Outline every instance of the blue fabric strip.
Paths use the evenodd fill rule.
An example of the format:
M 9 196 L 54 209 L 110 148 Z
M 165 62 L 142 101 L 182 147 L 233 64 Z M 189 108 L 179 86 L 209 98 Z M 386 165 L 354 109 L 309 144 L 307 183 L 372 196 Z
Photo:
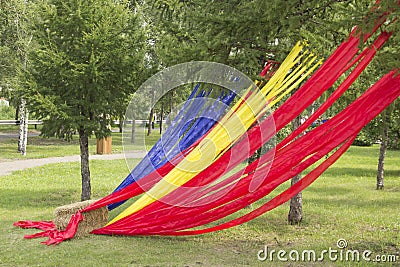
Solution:
M 139 180 L 162 166 L 181 152 L 189 147 L 198 140 L 212 128 L 218 121 L 226 109 L 228 105 L 232 102 L 236 95 L 233 91 L 226 94 L 222 94 L 218 99 L 212 99 L 208 97 L 212 89 L 206 92 L 202 90 L 198 92 L 200 84 L 197 84 L 188 99 L 183 106 L 162 136 L 142 160 L 113 192 L 117 191 Z M 107 207 L 111 210 L 125 202 L 120 202 L 111 204 Z

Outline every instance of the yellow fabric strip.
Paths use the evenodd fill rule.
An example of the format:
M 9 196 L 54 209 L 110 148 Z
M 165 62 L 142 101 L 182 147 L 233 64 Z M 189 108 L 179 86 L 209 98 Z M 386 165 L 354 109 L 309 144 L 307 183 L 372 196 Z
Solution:
M 213 163 L 241 137 L 257 119 L 261 113 L 265 111 L 266 106 L 270 107 L 275 104 L 304 80 L 306 76 L 314 70 L 320 63 L 313 63 L 316 57 L 308 56 L 302 63 L 301 61 L 309 51 L 301 53 L 303 46 L 298 42 L 280 67 L 263 88 L 252 91 L 248 88 L 250 95 L 245 101 L 238 101 L 199 144 L 173 169 L 160 181 L 151 188 L 148 192 L 144 194 L 134 203 L 107 224 L 109 225 L 119 220 L 136 212 L 157 200 L 165 196 L 184 184 Z M 290 70 L 294 70 L 289 74 Z

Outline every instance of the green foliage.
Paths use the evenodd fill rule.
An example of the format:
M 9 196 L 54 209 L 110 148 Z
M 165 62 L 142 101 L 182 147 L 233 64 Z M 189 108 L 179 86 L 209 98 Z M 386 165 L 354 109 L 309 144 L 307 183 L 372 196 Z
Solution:
M 13 107 L 9 106 L 1 105 L 0 103 L 0 120 L 11 120 L 15 119 L 15 109 Z
M 399 100 L 396 100 L 393 104 L 386 109 L 383 113 L 378 116 L 367 125 L 360 133 L 365 136 L 368 141 L 371 142 L 381 141 L 383 138 L 383 131 L 384 127 L 388 127 L 388 140 L 387 147 L 390 149 L 395 149 L 400 150 L 400 109 Z
M 392 113 L 390 115 L 389 134 L 388 147 L 392 149 L 396 149 L 400 150 L 400 101 L 398 100 L 396 101 L 394 105 Z
M 284 139 L 292 132 L 291 125 L 289 124 L 287 125 L 281 129 L 282 130 L 276 133 L 277 143 L 281 142 Z
M 362 32 L 370 32 L 374 25 L 374 21 L 377 21 L 382 15 L 383 11 L 391 11 L 386 14 L 386 23 L 378 29 L 378 33 L 381 31 L 386 31 L 391 33 L 392 35 L 385 45 L 377 54 L 377 55 L 370 65 L 356 83 L 354 88 L 360 88 L 365 89 L 369 87 L 390 70 L 398 68 L 400 65 L 400 57 L 398 51 L 398 46 L 400 39 L 399 29 L 400 25 L 398 18 L 400 14 L 400 6 L 398 5 L 398 1 L 381 1 L 379 4 L 379 8 L 375 9 L 367 18 L 362 20 L 363 21 L 360 26 Z M 381 115 L 376 118 L 362 130 L 362 134 L 367 138 L 369 142 L 374 142 L 378 140 L 382 140 L 383 128 L 388 126 L 389 132 L 388 148 L 395 149 L 400 149 L 400 126 L 399 122 L 400 106 L 397 99 L 397 101 L 385 110 Z M 353 99 L 355 95 L 352 96 L 347 94 L 348 98 Z M 353 90 L 354 93 L 360 90 Z
M 136 1 L 107 1 L 103 4 L 98 1 L 36 1 L 34 9 L 32 1 L 12 0 L 1 2 L 0 47 L 0 69 L 3 88 L 24 88 L 31 101 L 31 109 L 37 111 L 48 122 L 60 121 L 44 127 L 48 135 L 68 133 L 83 122 L 88 123 L 89 132 L 94 131 L 100 136 L 108 134 L 106 127 L 108 121 L 104 114 L 119 116 L 124 112 L 128 97 L 122 92 L 126 87 L 135 88 L 147 77 L 158 69 L 193 60 L 206 60 L 225 63 L 238 69 L 255 79 L 266 59 L 282 60 L 296 40 L 309 39 L 310 47 L 326 57 L 348 35 L 352 26 L 359 24 L 364 33 L 372 28 L 373 21 L 381 15 L 383 10 L 390 10 L 387 23 L 381 29 L 393 32 L 392 38 L 379 54 L 374 63 L 355 86 L 362 91 L 389 69 L 399 66 L 398 43 L 399 39 L 398 22 L 394 21 L 399 14 L 399 6 L 395 0 L 381 1 L 379 8 L 371 15 L 372 2 L 368 0 L 332 1 L 305 1 L 299 0 L 291 1 L 273 0 L 224 1 L 176 0 Z M 25 57 L 27 48 L 32 50 L 31 59 Z M 70 102 L 71 96 L 86 100 Z M 353 99 L 353 94 L 349 93 L 345 105 Z M 21 75 L 25 76 L 26 72 L 33 74 L 25 81 Z M 143 47 L 146 46 L 146 56 L 143 60 Z M 32 29 L 36 33 L 31 43 Z M 59 88 L 51 93 L 47 88 Z M 172 93 L 176 99 L 181 95 Z M 118 101 L 107 101 L 109 97 Z M 115 102 L 119 103 L 119 107 L 114 106 Z M 180 103 L 179 99 L 171 100 Z
M 270 1 L 262 0 L 240 1 L 201 1 L 197 0 L 185 1 L 159 0 L 145 3 L 144 10 L 148 24 L 151 29 L 150 38 L 152 42 L 154 64 L 163 67 L 194 60 L 203 60 L 223 63 L 236 68 L 256 80 L 265 60 L 272 59 L 279 61 L 283 60 L 295 42 L 302 39 L 309 39 L 311 49 L 317 50 L 320 55 L 328 56 L 339 43 L 347 37 L 352 27 L 361 21 L 371 5 L 365 2 L 359 5 L 356 1 L 284 1 L 280 0 Z
M 399 24 L 398 20 L 400 7 L 397 0 L 380 1 L 378 8 L 373 8 L 374 1 L 348 1 L 332 3 L 326 11 L 324 17 L 318 16 L 311 18 L 315 23 L 315 27 L 310 28 L 313 24 L 302 27 L 302 33 L 318 51 L 323 51 L 324 55 L 329 55 L 334 47 L 347 36 L 352 26 L 358 25 L 359 33 L 364 34 L 370 32 L 373 28 L 376 21 L 386 12 L 386 16 L 387 22 L 382 25 L 372 37 L 365 44 L 359 43 L 361 49 L 371 44 L 378 34 L 384 31 L 391 32 L 392 36 L 385 44 L 383 48 L 377 52 L 375 58 L 347 92 L 329 109 L 325 115 L 327 117 L 333 116 L 347 106 L 384 75 L 391 70 L 400 67 L 400 60 L 398 51 L 399 37 Z M 369 145 L 382 139 L 383 128 L 387 123 L 389 126 L 389 147 L 394 148 L 397 146 L 400 127 L 398 123 L 398 105 L 393 107 L 384 112 L 386 115 L 378 117 L 365 127 L 357 138 L 354 144 L 361 145 Z M 342 76 L 330 91 L 338 86 L 345 79 Z M 326 100 L 328 94 L 326 94 L 317 102 L 321 103 Z
M 397 100 L 382 113 L 373 120 L 366 126 L 363 129 L 360 134 L 368 143 L 373 143 L 378 141 L 382 141 L 383 137 L 383 131 L 384 127 L 388 127 L 388 139 L 387 148 L 400 150 L 400 109 L 399 100 Z
M 32 26 L 36 48 L 30 51 L 31 64 L 30 70 L 27 74 L 25 94 L 31 109 L 44 121 L 43 134 L 49 136 L 69 137 L 74 130 L 83 129 L 89 136 L 93 131 L 97 137 L 102 137 L 110 134 L 109 127 L 112 115 L 119 115 L 129 94 L 133 92 L 140 81 L 143 66 L 144 48 L 144 34 L 140 17 L 123 1 L 109 1 L 92 0 L 88 1 L 74 0 L 65 1 L 57 0 L 50 1 L 37 1 L 35 8 L 35 18 L 32 22 Z
M 274 41 L 272 32 L 265 29 L 266 25 L 257 20 L 269 18 L 263 15 L 257 16 L 251 13 L 256 10 L 250 1 L 184 1 L 174 1 L 180 4 L 172 4 L 168 1 L 161 0 L 150 4 L 147 10 L 149 17 L 148 21 L 153 28 L 152 40 L 154 41 L 156 57 L 161 66 L 168 66 L 194 60 L 203 60 L 223 63 L 239 69 L 247 74 L 253 75 L 259 72 L 262 64 L 260 61 L 268 51 L 270 43 Z
M 353 145 L 358 146 L 371 146 L 373 144 L 372 139 L 367 136 L 366 136 L 364 132 L 361 132 L 353 142 L 352 146 Z
M 27 58 L 28 49 L 32 48 L 32 35 L 28 26 L 30 22 L 29 19 L 32 16 L 31 1 L 16 0 L 0 1 L 0 95 L 5 96 L 11 100 L 16 105 L 18 105 L 20 96 L 19 89 L 23 87 L 21 79 L 21 74 L 26 70 L 28 63 L 28 56 Z

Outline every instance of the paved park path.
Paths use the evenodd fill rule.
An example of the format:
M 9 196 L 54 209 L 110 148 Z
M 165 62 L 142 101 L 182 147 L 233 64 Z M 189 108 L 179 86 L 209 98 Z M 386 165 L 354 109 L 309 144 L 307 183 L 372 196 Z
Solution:
M 0 162 L 0 176 L 8 175 L 15 171 L 41 166 L 48 164 L 56 163 L 75 162 L 80 161 L 80 155 L 72 155 L 74 156 L 55 157 L 35 159 L 30 159 Z M 89 155 L 90 160 L 110 160 L 125 159 L 125 154 L 107 154 L 103 155 Z M 129 154 L 129 158 L 142 158 L 146 155 L 145 151 L 136 151 Z

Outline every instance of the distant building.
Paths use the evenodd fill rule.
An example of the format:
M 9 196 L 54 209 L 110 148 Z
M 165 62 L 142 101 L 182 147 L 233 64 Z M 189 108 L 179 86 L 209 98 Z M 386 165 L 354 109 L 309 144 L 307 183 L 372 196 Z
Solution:
M 9 101 L 8 101 L 4 98 L 0 98 L 0 106 L 5 106 L 9 107 Z

